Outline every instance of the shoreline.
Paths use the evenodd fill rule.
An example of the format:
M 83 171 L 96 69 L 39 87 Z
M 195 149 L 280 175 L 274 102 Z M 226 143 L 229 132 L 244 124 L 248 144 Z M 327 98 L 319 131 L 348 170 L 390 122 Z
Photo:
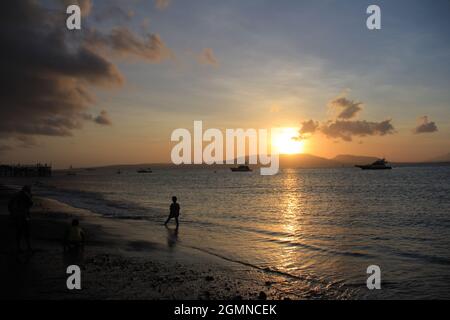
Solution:
M 47 299 L 51 300 L 70 299 L 130 299 L 145 300 L 149 299 L 212 300 L 282 299 L 325 298 L 320 296 L 313 297 L 306 289 L 304 295 L 284 290 L 283 283 L 297 281 L 284 276 L 269 273 L 190 248 L 177 245 L 177 238 L 172 229 L 167 229 L 167 243 L 150 240 L 148 226 L 133 220 L 126 221 L 107 218 L 83 209 L 78 209 L 52 199 L 35 197 L 31 214 L 32 218 L 31 227 L 33 254 L 18 254 L 15 245 L 14 230 L 9 222 L 8 216 L 7 203 L 14 191 L 0 185 L 0 253 L 4 258 L 0 264 L 2 286 L 0 295 L 0 299 Z M 87 234 L 87 241 L 83 256 L 75 260 L 62 252 L 62 237 L 65 229 L 75 217 L 79 219 L 81 226 Z M 81 269 L 82 290 L 69 291 L 66 287 L 66 267 L 71 264 L 79 264 Z

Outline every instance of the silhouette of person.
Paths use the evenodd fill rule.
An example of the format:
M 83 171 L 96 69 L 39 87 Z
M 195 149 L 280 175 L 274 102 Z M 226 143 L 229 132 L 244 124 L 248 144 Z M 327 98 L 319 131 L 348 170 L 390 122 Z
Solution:
M 170 220 L 170 219 L 175 218 L 176 224 L 176 228 L 177 230 L 179 226 L 179 222 L 178 218 L 180 213 L 180 206 L 177 202 L 177 197 L 173 196 L 172 199 L 172 203 L 170 206 L 170 211 L 169 216 L 165 222 L 164 225 L 167 226 L 167 225 Z
M 84 247 L 85 237 L 84 231 L 82 229 L 79 225 L 79 220 L 77 219 L 73 219 L 71 225 L 66 231 L 64 239 L 64 252 L 68 251 L 71 252 L 78 252 Z
M 9 201 L 8 208 L 16 230 L 16 238 L 18 251 L 22 253 L 21 245 L 21 241 L 24 237 L 26 242 L 28 251 L 32 251 L 31 244 L 29 220 L 30 222 L 30 209 L 33 204 L 32 200 L 31 187 L 29 186 L 24 186 L 17 194 L 13 196 L 11 200 Z

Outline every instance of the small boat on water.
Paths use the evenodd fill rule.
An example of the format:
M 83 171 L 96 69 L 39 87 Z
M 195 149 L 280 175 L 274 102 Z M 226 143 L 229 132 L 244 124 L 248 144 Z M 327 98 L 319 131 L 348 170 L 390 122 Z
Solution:
M 66 175 L 69 176 L 75 176 L 78 174 L 74 171 L 73 170 L 72 164 L 69 169 L 70 170 L 66 172 Z
M 245 165 L 239 165 L 238 167 L 234 167 L 230 168 L 232 172 L 251 172 L 252 170 L 249 166 Z
M 360 168 L 363 170 L 388 170 L 392 169 L 392 166 L 384 159 L 380 159 L 371 164 L 365 165 L 356 165 L 354 166 Z
M 143 169 L 137 170 L 137 173 L 152 173 L 152 169 L 150 168 L 146 168 L 148 169 Z

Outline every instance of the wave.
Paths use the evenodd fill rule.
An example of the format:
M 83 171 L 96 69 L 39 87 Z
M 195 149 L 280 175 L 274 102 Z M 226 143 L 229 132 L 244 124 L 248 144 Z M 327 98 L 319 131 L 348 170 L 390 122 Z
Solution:
M 307 288 L 311 288 L 310 292 L 312 295 L 324 298 L 328 297 L 336 299 L 347 298 L 349 293 L 347 286 L 343 281 L 327 281 L 324 279 L 320 279 L 312 275 L 301 276 L 274 268 L 261 266 L 241 260 L 232 258 L 216 252 L 196 246 L 183 245 L 184 246 L 216 257 L 221 259 L 254 269 L 261 271 L 261 272 L 286 278 L 296 281 L 301 281 L 305 283 Z M 295 294 L 295 292 L 290 292 L 291 294 Z
M 404 257 L 419 260 L 421 260 L 425 262 L 434 264 L 445 265 L 445 266 L 450 265 L 450 259 L 445 257 L 442 257 L 434 255 L 428 255 L 415 252 L 397 252 L 396 255 Z
M 52 198 L 77 208 L 84 209 L 97 213 L 110 218 L 129 219 L 155 220 L 155 218 L 160 219 L 161 211 L 156 208 L 150 208 L 141 206 L 138 204 L 131 201 L 115 200 L 106 199 L 104 193 L 98 192 L 70 189 L 59 188 L 45 185 L 46 186 L 39 186 L 36 193 L 40 196 Z

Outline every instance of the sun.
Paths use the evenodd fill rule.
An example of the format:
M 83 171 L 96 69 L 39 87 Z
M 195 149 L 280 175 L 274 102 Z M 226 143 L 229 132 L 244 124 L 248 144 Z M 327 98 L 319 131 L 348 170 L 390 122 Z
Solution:
M 304 153 L 304 141 L 298 139 L 299 133 L 299 128 L 287 127 L 289 128 L 277 128 L 272 131 L 272 141 L 271 143 L 273 148 L 278 151 L 279 154 L 299 154 Z

